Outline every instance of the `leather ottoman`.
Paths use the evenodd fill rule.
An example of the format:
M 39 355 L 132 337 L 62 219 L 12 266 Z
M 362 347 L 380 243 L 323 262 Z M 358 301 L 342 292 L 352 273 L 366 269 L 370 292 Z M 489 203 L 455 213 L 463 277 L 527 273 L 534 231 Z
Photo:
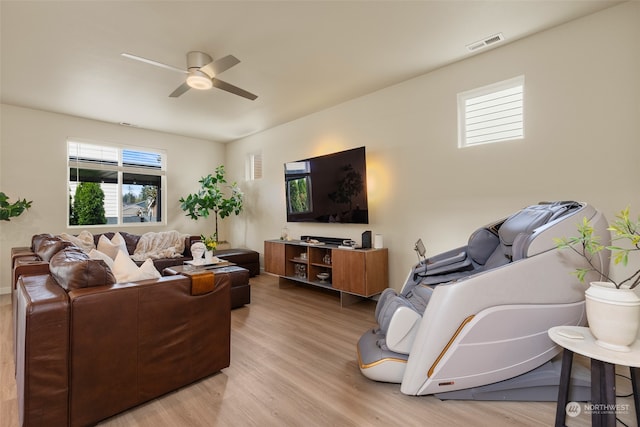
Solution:
M 251 302 L 250 286 L 249 282 L 250 272 L 245 268 L 239 266 L 231 265 L 232 266 L 219 267 L 211 270 L 216 274 L 228 273 L 231 281 L 231 307 L 232 309 L 241 307 Z M 173 267 L 169 267 L 164 269 L 162 273 L 165 276 L 181 274 L 183 270 L 183 266 L 177 266 Z
M 220 249 L 215 251 L 215 256 L 219 258 L 235 264 L 249 270 L 250 278 L 260 274 L 259 253 L 253 250 L 242 248 L 233 248 L 231 249 Z

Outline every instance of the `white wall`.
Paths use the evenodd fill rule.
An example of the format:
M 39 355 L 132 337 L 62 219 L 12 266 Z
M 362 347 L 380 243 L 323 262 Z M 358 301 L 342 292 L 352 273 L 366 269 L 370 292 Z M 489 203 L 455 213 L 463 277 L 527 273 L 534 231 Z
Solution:
M 363 145 L 367 147 L 370 211 L 369 226 L 288 223 L 291 236 L 306 234 L 359 239 L 364 229 L 383 234 L 390 253 L 390 278 L 392 287 L 399 288 L 416 257 L 412 249 L 416 238 L 423 237 L 430 255 L 465 243 L 469 234 L 477 227 L 511 213 L 521 207 L 542 200 L 574 199 L 590 202 L 611 218 L 615 212 L 631 203 L 633 212 L 640 213 L 638 190 L 640 178 L 640 2 L 629 2 L 470 58 L 422 76 L 230 144 L 226 153 L 226 167 L 247 193 L 246 211 L 232 226 L 231 241 L 262 251 L 263 240 L 277 238 L 286 221 L 282 163 Z M 457 148 L 456 93 L 512 77 L 525 74 L 525 96 L 526 138 L 522 141 L 481 146 L 462 150 Z M 264 178 L 254 182 L 244 182 L 245 156 L 252 151 L 262 151 Z
M 213 221 L 192 221 L 185 217 L 177 204 L 180 197 L 197 190 L 197 180 L 224 162 L 231 180 L 237 180 L 247 196 L 245 212 L 222 222 L 223 231 L 234 246 L 244 246 L 263 252 L 263 240 L 277 238 L 286 220 L 282 163 L 364 145 L 368 156 L 370 225 L 287 224 L 293 237 L 305 234 L 358 238 L 364 229 L 383 234 L 390 253 L 391 284 L 398 289 L 415 258 L 412 247 L 418 236 L 426 242 L 429 255 L 463 244 L 475 228 L 538 200 L 573 199 L 589 201 L 610 217 L 630 203 L 634 213 L 640 212 L 638 193 L 640 146 L 640 3 L 629 2 L 475 56 L 408 81 L 227 145 L 6 105 L 2 105 L 0 137 L 0 189 L 13 198 L 24 197 L 35 202 L 30 212 L 8 223 L 0 223 L 0 291 L 8 292 L 10 247 L 28 245 L 33 233 L 69 231 L 66 226 L 66 180 L 65 142 L 72 137 L 168 150 L 168 228 L 194 234 L 213 230 Z M 456 93 L 521 74 L 526 75 L 526 140 L 464 149 L 457 149 L 456 118 Z M 244 181 L 246 153 L 263 152 L 264 178 L 254 182 Z M 131 232 L 158 231 L 160 226 L 130 228 Z
M 1 109 L 0 158 L 0 191 L 5 192 L 13 202 L 19 197 L 34 201 L 32 208 L 23 215 L 8 222 L 0 222 L 0 293 L 10 292 L 10 248 L 16 246 L 29 246 L 32 235 L 46 232 L 56 234 L 63 232 L 78 233 L 79 229 L 68 229 L 67 224 L 67 177 L 66 142 L 69 137 L 108 143 L 146 147 L 166 150 L 168 159 L 167 170 L 167 225 L 121 226 L 124 231 L 140 234 L 149 231 L 172 229 L 191 234 L 214 233 L 213 219 L 194 221 L 185 216 L 178 201 L 182 197 L 199 189 L 198 180 L 224 162 L 224 145 L 220 143 L 128 127 L 102 122 L 18 107 L 2 104 Z M 88 228 L 93 232 L 110 231 L 114 226 Z

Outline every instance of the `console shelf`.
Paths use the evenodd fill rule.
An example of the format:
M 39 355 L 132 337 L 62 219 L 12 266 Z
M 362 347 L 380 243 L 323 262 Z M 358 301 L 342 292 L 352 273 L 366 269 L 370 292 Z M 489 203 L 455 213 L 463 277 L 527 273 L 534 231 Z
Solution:
M 342 249 L 335 245 L 309 245 L 302 241 L 269 240 L 264 242 L 265 272 L 280 276 L 281 282 L 286 281 L 292 283 L 298 282 L 334 290 L 340 293 L 342 304 L 352 303 L 360 298 L 367 298 L 378 294 L 388 287 L 388 252 L 386 248 L 380 249 Z M 326 273 L 330 276 L 323 282 L 316 276 L 321 273 Z

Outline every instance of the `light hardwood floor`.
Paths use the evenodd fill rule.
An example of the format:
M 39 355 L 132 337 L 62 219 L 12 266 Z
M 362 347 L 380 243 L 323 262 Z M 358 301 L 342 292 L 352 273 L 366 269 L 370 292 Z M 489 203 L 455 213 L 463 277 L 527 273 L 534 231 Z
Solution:
M 104 421 L 103 426 L 364 426 L 498 426 L 502 425 L 543 426 L 554 425 L 555 402 L 501 402 L 441 401 L 432 396 L 408 396 L 401 394 L 399 385 L 372 382 L 360 374 L 356 361 L 356 343 L 362 333 L 373 326 L 374 302 L 369 301 L 342 308 L 337 294 L 299 286 L 279 288 L 277 278 L 264 274 L 252 279 L 252 303 L 232 312 L 231 366 L 220 373 Z M 15 382 L 13 375 L 10 296 L 3 294 L 0 298 L 0 426 L 14 427 L 18 425 Z M 577 417 L 566 419 L 569 426 L 590 426 L 590 417 L 584 413 Z M 635 425 L 632 399 L 619 399 L 618 403 L 630 404 L 629 414 L 619 416 L 628 425 Z M 626 380 L 619 380 L 619 393 L 627 393 L 629 389 Z

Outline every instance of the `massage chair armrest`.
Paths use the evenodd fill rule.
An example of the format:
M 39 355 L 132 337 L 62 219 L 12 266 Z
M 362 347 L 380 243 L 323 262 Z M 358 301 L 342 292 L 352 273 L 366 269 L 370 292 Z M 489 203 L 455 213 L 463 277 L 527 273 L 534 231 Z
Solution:
M 419 276 L 429 276 L 473 268 L 472 267 L 472 262 L 466 251 L 466 245 L 431 257 L 426 260 L 426 268 L 419 272 Z
M 459 263 L 467 258 L 467 254 L 465 250 L 461 250 L 455 252 L 449 256 L 445 258 L 441 258 L 437 260 L 433 259 L 432 260 L 428 260 L 427 265 L 428 270 L 431 270 Z

